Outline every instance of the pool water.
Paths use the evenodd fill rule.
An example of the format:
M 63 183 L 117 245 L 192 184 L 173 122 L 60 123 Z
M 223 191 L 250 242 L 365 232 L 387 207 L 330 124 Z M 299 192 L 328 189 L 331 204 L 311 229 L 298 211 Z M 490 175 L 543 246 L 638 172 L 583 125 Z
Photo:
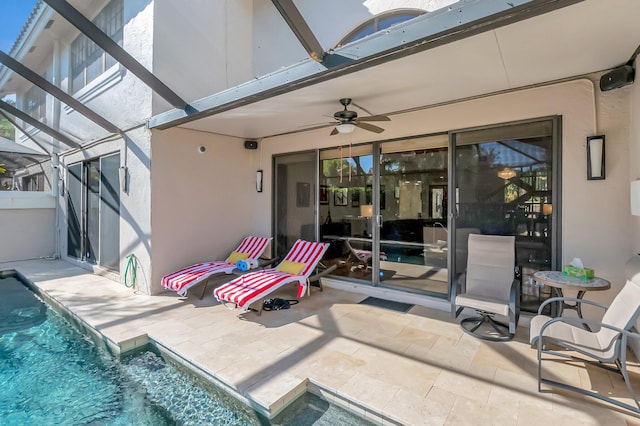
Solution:
M 312 395 L 305 395 L 283 413 L 272 423 L 245 405 L 209 385 L 205 386 L 195 377 L 185 374 L 166 362 L 154 352 L 149 351 L 118 361 L 79 332 L 53 310 L 48 308 L 40 299 L 15 277 L 0 278 L 0 286 L 3 296 L 0 300 L 0 425 L 49 425 L 54 424 L 77 425 L 241 425 L 333 425 L 337 424 L 366 425 L 370 423 Z
M 0 425 L 47 424 L 171 425 L 180 424 L 252 425 L 261 423 L 258 416 L 237 402 L 235 406 L 229 401 L 220 401 L 151 352 L 146 352 L 141 355 L 118 363 L 105 351 L 99 348 L 69 325 L 66 321 L 42 302 L 15 277 L 0 279 L 3 293 L 8 295 L 0 305 L 0 322 L 3 326 L 0 338 Z

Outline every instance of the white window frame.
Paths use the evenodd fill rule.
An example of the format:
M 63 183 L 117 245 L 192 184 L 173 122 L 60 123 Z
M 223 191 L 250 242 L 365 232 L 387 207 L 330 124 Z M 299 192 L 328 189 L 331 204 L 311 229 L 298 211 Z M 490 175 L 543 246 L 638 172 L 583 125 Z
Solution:
M 35 119 L 42 122 L 46 122 L 46 92 L 38 86 L 33 86 L 23 94 L 23 108 L 26 113 Z
M 70 45 L 70 92 L 75 94 L 115 65 L 116 61 L 99 47 L 84 34 L 80 34 Z M 96 16 L 92 21 L 97 27 L 103 31 L 117 43 L 122 46 L 123 42 L 124 14 L 123 0 L 111 0 Z M 99 70 L 93 75 L 89 75 L 90 67 L 99 61 Z

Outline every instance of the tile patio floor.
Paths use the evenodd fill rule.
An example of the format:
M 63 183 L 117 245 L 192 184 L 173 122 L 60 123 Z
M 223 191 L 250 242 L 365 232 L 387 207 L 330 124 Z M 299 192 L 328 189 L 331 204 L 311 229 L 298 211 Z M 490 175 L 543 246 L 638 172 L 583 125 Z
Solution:
M 114 342 L 124 342 L 145 334 L 176 352 L 267 409 L 275 411 L 307 386 L 317 385 L 330 390 L 324 394 L 327 399 L 349 398 L 354 411 L 363 412 L 363 408 L 379 413 L 392 421 L 373 419 L 384 424 L 428 425 L 479 424 L 520 425 L 613 425 L 640 424 L 640 419 L 596 400 L 554 390 L 548 393 L 537 393 L 535 351 L 527 344 L 528 328 L 519 325 L 515 340 L 505 343 L 484 342 L 464 334 L 447 312 L 415 306 L 407 314 L 358 304 L 366 296 L 328 288 L 321 293 L 314 288 L 311 296 L 286 311 L 263 312 L 262 316 L 230 310 L 214 301 L 210 289 L 202 302 L 195 294 L 185 299 L 170 293 L 153 296 L 139 295 L 119 284 L 62 261 L 38 260 L 0 264 L 0 270 L 15 269 L 64 306 Z M 552 373 L 568 381 L 626 398 L 626 387 L 619 376 L 593 368 L 558 366 Z M 294 298 L 295 287 L 291 286 L 277 295 L 284 298 Z M 640 386 L 640 373 L 632 377 Z

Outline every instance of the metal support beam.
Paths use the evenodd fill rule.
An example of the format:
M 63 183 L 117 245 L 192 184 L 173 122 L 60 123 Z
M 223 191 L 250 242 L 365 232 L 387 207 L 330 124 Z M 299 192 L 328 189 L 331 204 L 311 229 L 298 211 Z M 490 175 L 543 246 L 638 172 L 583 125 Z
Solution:
M 163 130 L 247 105 L 363 70 L 411 55 L 455 42 L 488 31 L 541 15 L 585 0 L 512 0 L 508 2 L 501 0 L 468 0 L 454 4 L 448 8 L 422 15 L 402 25 L 395 26 L 366 38 L 343 46 L 326 55 L 324 63 L 320 64 L 309 59 L 235 87 L 191 102 L 195 111 L 188 114 L 176 109 L 158 114 L 149 120 L 148 127 Z
M 318 62 L 322 63 L 324 59 L 325 54 L 324 50 L 295 5 L 292 0 L 272 0 L 272 2 L 307 52 L 311 58 Z
M 185 101 L 129 54 L 106 34 L 65 0 L 43 0 L 53 9 L 83 33 L 117 61 L 130 71 L 155 92 L 176 108 L 186 110 L 190 105 Z
M 16 108 L 4 101 L 0 100 L 0 109 L 1 109 L 18 118 L 30 125 L 38 129 L 68 146 L 76 148 L 81 148 L 80 144 L 72 140 L 68 137 L 44 124 L 22 111 Z
M 4 111 L 0 110 L 0 116 L 4 117 L 8 122 L 12 124 L 15 128 L 19 130 L 24 134 L 39 147 L 43 150 L 49 154 L 51 154 L 51 151 L 50 151 L 44 147 L 41 143 L 34 138 L 20 126 L 7 114 Z
M 68 94 L 4 52 L 0 50 L 0 62 L 29 81 L 74 109 L 109 132 L 118 134 L 121 132 L 119 128 Z

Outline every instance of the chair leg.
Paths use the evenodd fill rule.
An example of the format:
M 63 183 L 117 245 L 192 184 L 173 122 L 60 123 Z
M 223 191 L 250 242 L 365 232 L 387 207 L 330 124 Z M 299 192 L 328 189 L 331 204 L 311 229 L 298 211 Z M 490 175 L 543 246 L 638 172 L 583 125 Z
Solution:
M 460 324 L 464 332 L 475 337 L 490 341 L 506 341 L 511 340 L 514 336 L 514 334 L 510 332 L 509 326 L 495 321 L 490 314 L 481 311 L 481 316 L 479 317 L 466 318 L 461 321 Z M 483 326 L 490 329 L 488 331 L 479 329 Z
M 603 394 L 542 377 L 542 354 L 546 351 L 543 348 L 542 338 L 539 338 L 538 345 L 538 392 L 542 392 L 541 386 L 542 382 L 548 385 L 557 387 L 584 395 L 589 396 L 628 410 L 636 414 L 640 414 L 640 403 L 630 381 L 626 367 L 626 342 L 624 338 L 623 341 L 620 357 L 615 363 L 624 380 L 631 397 L 635 401 L 635 406 L 607 396 Z M 595 362 L 549 350 L 547 348 L 546 352 L 550 354 L 564 357 L 570 359 L 574 359 L 589 363 L 589 364 L 603 368 L 610 371 L 617 371 L 604 364 L 599 362 Z
M 200 297 L 200 300 L 202 300 L 205 294 L 207 286 L 208 286 L 209 279 L 205 280 L 202 293 Z
M 618 366 L 623 377 L 626 385 L 630 394 L 639 410 L 640 410 L 640 403 L 636 394 L 631 384 L 630 380 L 626 366 L 626 349 L 627 351 L 626 339 L 622 339 L 623 344 L 620 349 L 621 353 L 619 365 Z

